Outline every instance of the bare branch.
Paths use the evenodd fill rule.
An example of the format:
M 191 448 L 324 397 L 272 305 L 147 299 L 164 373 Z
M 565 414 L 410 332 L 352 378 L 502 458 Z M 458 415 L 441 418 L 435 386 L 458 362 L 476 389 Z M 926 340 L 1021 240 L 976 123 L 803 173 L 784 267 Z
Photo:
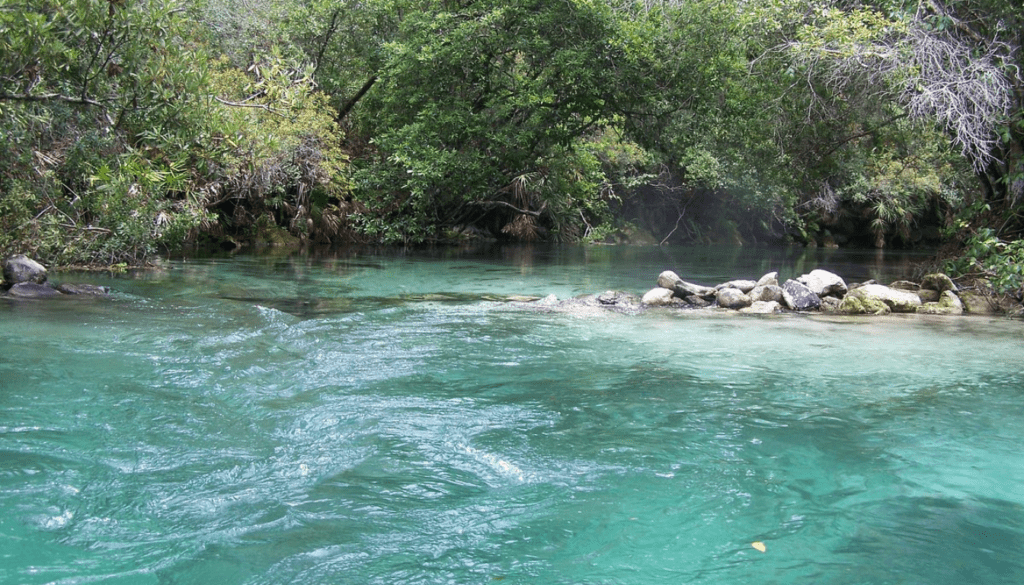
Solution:
M 218 103 L 232 107 L 237 107 L 261 109 L 276 115 L 284 117 L 282 116 L 284 115 L 264 104 L 251 104 L 228 101 L 216 96 L 213 96 Z
M 542 210 L 538 211 L 526 210 L 518 208 L 507 202 L 496 200 L 487 200 L 485 201 L 474 201 L 468 202 L 469 205 L 486 206 L 494 207 L 497 206 L 510 208 L 520 214 L 536 217 L 540 216 Z
M 999 144 L 996 128 L 1004 120 L 1012 105 L 1013 83 L 1006 77 L 999 54 L 1003 47 L 997 43 L 977 46 L 969 45 L 946 33 L 926 30 L 922 22 L 913 22 L 905 34 L 863 43 L 827 44 L 811 48 L 796 42 L 787 45 L 797 61 L 808 68 L 808 85 L 813 89 L 814 80 L 822 81 L 836 96 L 850 95 L 855 88 L 862 90 L 876 88 L 868 97 L 892 98 L 903 105 L 912 119 L 935 119 L 946 129 L 963 154 L 979 172 L 995 159 L 994 153 Z M 820 98 L 809 106 L 808 117 L 816 107 L 827 112 L 827 100 Z
M 0 101 L 24 101 L 37 102 L 58 101 L 75 104 L 80 104 L 98 107 L 103 107 L 102 103 L 90 98 L 84 97 L 74 97 L 53 93 L 51 94 L 0 94 Z

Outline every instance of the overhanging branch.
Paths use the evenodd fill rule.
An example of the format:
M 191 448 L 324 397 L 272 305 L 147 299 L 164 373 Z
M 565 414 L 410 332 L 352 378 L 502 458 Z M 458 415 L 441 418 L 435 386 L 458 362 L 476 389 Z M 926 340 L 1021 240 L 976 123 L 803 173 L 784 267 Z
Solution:
M 17 101 L 40 102 L 57 101 L 74 104 L 79 104 L 99 107 L 103 107 L 102 103 L 87 97 L 73 97 L 60 94 L 0 94 L 0 101 Z
M 474 201 L 467 203 L 470 205 L 494 207 L 505 207 L 513 210 L 520 214 L 536 217 L 540 217 L 541 213 L 543 209 L 536 211 L 521 209 L 507 202 L 496 200 L 487 200 L 483 201 Z

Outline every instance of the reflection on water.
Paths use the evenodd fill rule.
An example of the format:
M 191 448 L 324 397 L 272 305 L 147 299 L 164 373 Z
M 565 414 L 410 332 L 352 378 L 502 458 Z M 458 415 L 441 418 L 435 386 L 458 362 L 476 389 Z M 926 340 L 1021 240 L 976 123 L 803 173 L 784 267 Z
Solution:
M 192 260 L 167 264 L 163 269 L 140 271 L 125 278 L 99 279 L 94 275 L 61 275 L 66 279 L 84 279 L 112 286 L 115 290 L 147 296 L 210 297 L 260 304 L 302 317 L 369 310 L 423 301 L 471 302 L 504 299 L 515 295 L 568 297 L 614 289 L 641 294 L 654 286 L 658 273 L 673 269 L 685 279 L 702 284 L 712 285 L 737 278 L 757 278 L 768 272 L 779 271 L 781 280 L 797 277 L 819 267 L 841 275 L 850 283 L 872 279 L 885 283 L 913 275 L 922 261 L 929 260 L 927 253 L 792 247 L 679 247 L 573 246 L 481 244 L 418 250 L 358 247 L 307 251 L 269 248 L 257 255 L 232 258 Z
M 0 303 L 0 583 L 731 583 L 1024 583 L 1024 471 L 1018 451 L 1024 431 L 1024 336 L 1019 322 L 980 318 L 697 317 L 668 314 L 572 316 L 524 311 L 499 299 L 511 293 L 570 295 L 612 289 L 643 291 L 663 268 L 708 283 L 780 269 L 784 278 L 821 265 L 854 279 L 905 277 L 900 263 L 860 264 L 857 256 L 829 251 L 517 247 L 413 252 L 349 251 L 326 256 L 291 254 L 170 262 L 163 270 L 122 277 L 73 275 L 113 287 L 113 298 L 87 303 Z

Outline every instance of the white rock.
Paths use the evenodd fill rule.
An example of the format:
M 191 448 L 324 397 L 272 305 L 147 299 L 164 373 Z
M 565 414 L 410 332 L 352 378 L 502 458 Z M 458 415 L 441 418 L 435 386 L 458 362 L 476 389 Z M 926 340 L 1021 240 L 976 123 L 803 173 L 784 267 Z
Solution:
M 660 287 L 656 287 L 644 294 L 641 300 L 642 304 L 654 306 L 660 306 L 674 304 L 674 294 L 671 289 Z
M 777 301 L 755 301 L 751 306 L 739 309 L 739 312 L 749 314 L 771 314 L 781 312 L 782 307 Z
M 763 275 L 756 283 L 756 287 L 773 286 L 779 286 L 778 277 L 778 272 L 774 271 Z
M 797 281 L 806 286 L 815 294 L 819 296 L 842 296 L 846 294 L 848 290 L 847 286 L 844 280 L 836 274 L 820 269 L 816 269 L 798 278 Z

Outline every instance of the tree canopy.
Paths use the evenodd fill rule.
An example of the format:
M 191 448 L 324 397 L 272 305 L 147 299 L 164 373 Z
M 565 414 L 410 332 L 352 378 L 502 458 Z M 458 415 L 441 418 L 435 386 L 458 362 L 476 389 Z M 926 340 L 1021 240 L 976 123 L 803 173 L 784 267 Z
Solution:
M 219 243 L 258 240 L 425 242 L 481 235 L 512 240 L 614 240 L 643 229 L 657 241 L 774 240 L 887 246 L 969 239 L 983 232 L 1004 249 L 1024 229 L 1024 88 L 1021 51 L 1024 8 L 992 0 L 154 0 L 0 0 L 0 127 L 9 139 L 0 145 L 0 249 L 34 252 L 57 262 L 144 262 L 157 252 L 204 239 Z

